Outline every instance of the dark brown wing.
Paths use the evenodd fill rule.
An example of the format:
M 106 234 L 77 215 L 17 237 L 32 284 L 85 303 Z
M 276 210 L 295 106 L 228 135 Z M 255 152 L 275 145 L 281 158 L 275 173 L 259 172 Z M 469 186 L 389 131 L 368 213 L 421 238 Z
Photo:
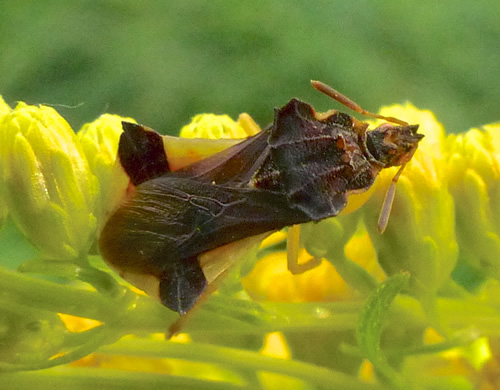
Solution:
M 163 303 L 176 311 L 185 312 L 193 305 L 205 287 L 200 266 L 194 259 L 200 254 L 228 243 L 269 231 L 277 230 L 289 225 L 306 222 L 310 219 L 299 210 L 288 207 L 288 201 L 283 194 L 249 188 L 237 188 L 220 186 L 186 177 L 178 177 L 168 174 L 148 181 L 137 186 L 135 195 L 112 215 L 102 231 L 99 243 L 102 255 L 115 267 L 128 272 L 153 275 L 160 280 L 160 286 L 168 284 L 168 294 L 159 296 Z M 178 295 L 171 292 L 178 289 Z M 186 290 L 186 286 L 192 287 Z
M 122 122 L 123 132 L 120 138 L 118 152 L 118 157 L 122 166 L 133 184 L 137 185 L 146 181 L 162 175 L 170 171 L 163 145 L 163 141 L 161 135 L 152 130 L 140 125 L 128 122 Z
M 269 129 L 259 133 L 206 158 L 175 171 L 178 176 L 190 177 L 194 179 L 208 181 L 222 184 L 230 182 L 248 184 L 256 168 L 261 165 L 267 151 L 267 139 L 269 135 Z M 147 127 L 127 122 L 122 122 L 124 132 L 120 139 L 118 155 L 121 164 L 134 185 L 142 183 L 170 172 L 169 165 L 170 156 L 166 155 L 162 136 Z M 214 142 L 214 140 L 207 140 L 207 142 Z
M 268 151 L 268 140 L 270 128 L 261 132 L 244 140 L 237 144 L 209 157 L 177 171 L 178 174 L 198 180 L 213 182 L 217 184 L 248 184 L 257 168 L 263 163 Z

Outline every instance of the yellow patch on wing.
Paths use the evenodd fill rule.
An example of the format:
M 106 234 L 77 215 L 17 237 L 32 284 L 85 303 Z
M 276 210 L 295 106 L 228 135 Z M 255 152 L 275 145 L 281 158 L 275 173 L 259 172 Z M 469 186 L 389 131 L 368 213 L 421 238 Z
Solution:
M 163 143 L 170 169 L 173 171 L 180 169 L 193 163 L 206 158 L 239 143 L 243 139 L 214 139 L 192 138 L 184 138 L 169 136 L 163 136 Z
M 254 236 L 249 237 L 235 242 L 224 245 L 204 253 L 199 256 L 200 265 L 209 284 L 211 283 L 236 263 L 242 257 L 258 247 L 264 238 L 265 238 L 273 232 L 269 232 Z

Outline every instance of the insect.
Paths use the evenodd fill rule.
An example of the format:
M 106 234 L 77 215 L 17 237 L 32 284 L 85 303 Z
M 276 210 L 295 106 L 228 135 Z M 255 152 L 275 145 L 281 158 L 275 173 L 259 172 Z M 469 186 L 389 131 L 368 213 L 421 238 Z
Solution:
M 217 265 L 217 251 L 233 243 L 278 230 L 284 227 L 336 216 L 346 205 L 348 195 L 369 189 L 381 169 L 401 165 L 388 192 L 379 222 L 380 231 L 386 228 L 396 182 L 404 166 L 412 157 L 423 135 L 417 133 L 418 125 L 410 125 L 398 119 L 372 114 L 324 83 L 312 81 L 314 87 L 359 113 L 387 121 L 373 130 L 368 130 L 368 124 L 341 112 L 332 110 L 323 114 L 318 113 L 307 103 L 294 99 L 275 111 L 274 122 L 261 132 L 240 141 L 211 140 L 208 144 L 221 150 L 217 153 L 177 169 L 175 165 L 173 144 L 200 140 L 181 141 L 177 138 L 162 136 L 150 129 L 140 125 L 124 122 L 117 159 L 131 180 L 126 195 L 104 225 L 99 238 L 99 247 L 104 259 L 125 278 L 159 299 L 164 305 L 185 315 L 224 273 L 227 265 Z

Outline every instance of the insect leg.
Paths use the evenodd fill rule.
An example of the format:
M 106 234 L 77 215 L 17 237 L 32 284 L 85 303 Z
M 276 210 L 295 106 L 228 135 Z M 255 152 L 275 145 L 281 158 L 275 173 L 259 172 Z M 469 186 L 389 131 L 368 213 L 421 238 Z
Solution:
M 300 246 L 300 225 L 293 225 L 288 229 L 287 244 L 287 261 L 288 269 L 293 275 L 301 274 L 305 272 L 318 266 L 321 262 L 321 258 L 313 258 L 305 263 L 299 264 L 298 261 Z
M 349 98 L 322 82 L 314 80 L 311 80 L 311 83 L 314 88 L 337 101 L 345 106 L 358 113 L 367 116 L 383 120 L 405 126 L 409 123 L 393 117 L 388 117 L 373 113 L 364 109 L 359 105 Z

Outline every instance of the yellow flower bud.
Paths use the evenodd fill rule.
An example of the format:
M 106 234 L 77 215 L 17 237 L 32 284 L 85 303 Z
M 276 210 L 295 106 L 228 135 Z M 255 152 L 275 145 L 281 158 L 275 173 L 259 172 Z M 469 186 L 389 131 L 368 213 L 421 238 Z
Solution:
M 5 202 L 5 198 L 3 194 L 3 185 L 2 178 L 4 174 L 2 169 L 4 169 L 2 164 L 0 164 L 0 228 L 2 227 L 4 222 L 7 215 L 7 208 Z M 3 99 L 0 95 L 0 124 L 2 119 L 5 115 L 11 111 L 10 107 Z
M 397 184 L 396 194 L 388 226 L 384 234 L 380 235 L 376 229 L 378 215 L 386 192 L 398 169 L 387 169 L 381 172 L 377 189 L 367 205 L 363 207 L 367 227 L 378 255 L 379 263 L 388 275 L 408 270 L 411 275 L 410 290 L 420 298 L 430 303 L 435 293 L 448 279 L 456 263 L 457 255 L 457 246 L 454 227 L 454 201 L 448 189 L 446 166 L 446 156 L 444 152 L 444 131 L 431 112 L 418 110 L 410 104 L 387 107 L 381 110 L 381 115 L 397 117 L 410 123 L 420 125 L 419 131 L 425 135 L 412 159 L 406 166 Z
M 88 164 L 74 133 L 68 124 L 54 109 L 44 106 L 37 107 L 19 103 L 16 108 L 4 116 L 0 126 L 0 161 L 4 171 L 4 180 L 5 194 L 9 213 L 17 225 L 40 251 L 43 256 L 59 259 L 75 259 L 86 253 L 91 243 L 95 230 L 94 204 L 98 189 L 97 179 L 90 171 Z
M 10 106 L 6 103 L 1 95 L 0 96 L 0 118 L 4 115 L 10 112 L 11 110 Z
M 460 246 L 460 260 L 465 262 L 485 275 L 494 277 L 500 280 L 500 223 L 499 219 L 500 209 L 500 124 L 485 126 L 483 131 L 476 129 L 472 129 L 464 134 L 450 136 L 448 140 L 449 146 L 449 153 L 450 189 L 455 199 L 456 205 L 457 235 Z
M 135 119 L 108 114 L 103 114 L 93 122 L 85 124 L 77 134 L 78 139 L 85 155 L 89 163 L 90 169 L 98 179 L 100 188 L 100 193 L 96 210 L 96 216 L 101 217 L 107 206 L 107 202 L 110 197 L 109 192 L 110 187 L 114 185 L 113 168 L 117 154 L 119 140 L 123 131 L 121 121 L 136 123 Z
M 192 118 L 192 122 L 183 127 L 180 132 L 180 137 L 187 138 L 201 138 L 218 139 L 223 138 L 227 139 L 244 138 L 249 136 L 248 127 L 243 125 L 247 122 L 242 120 L 241 124 L 236 122 L 226 115 L 204 114 L 199 114 Z M 246 116 L 245 120 L 249 120 Z

